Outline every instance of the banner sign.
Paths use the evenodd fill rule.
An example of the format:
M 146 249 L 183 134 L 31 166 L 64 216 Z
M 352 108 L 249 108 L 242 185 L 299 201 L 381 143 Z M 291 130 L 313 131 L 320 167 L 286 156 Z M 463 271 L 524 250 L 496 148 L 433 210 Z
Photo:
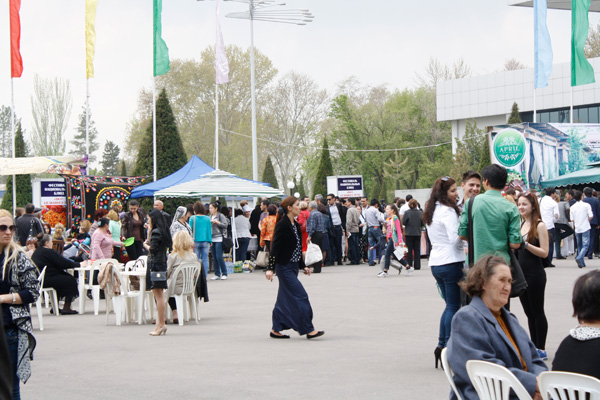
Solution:
M 52 228 L 58 223 L 62 223 L 65 227 L 67 223 L 67 203 L 66 186 L 65 182 L 49 181 L 40 181 L 41 195 L 41 201 L 42 217 L 43 221 L 49 223 Z
M 354 197 L 359 198 L 363 196 L 363 180 L 362 176 L 358 175 L 359 176 L 337 176 L 337 195 L 341 198 L 347 198 Z
M 515 129 L 509 128 L 501 131 L 495 136 L 492 144 L 493 154 L 498 163 L 506 168 L 514 168 L 520 165 L 524 161 L 527 147 L 525 139 L 521 133 Z

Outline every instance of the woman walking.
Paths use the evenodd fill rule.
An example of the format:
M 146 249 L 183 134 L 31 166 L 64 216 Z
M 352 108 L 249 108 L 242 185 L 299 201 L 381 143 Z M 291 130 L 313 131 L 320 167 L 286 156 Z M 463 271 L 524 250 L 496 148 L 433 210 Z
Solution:
M 143 243 L 146 239 L 146 231 L 144 228 L 145 215 L 140 209 L 139 203 L 135 200 L 130 200 L 128 204 L 130 211 L 125 214 L 123 218 L 122 231 L 122 237 L 126 238 L 134 237 L 134 243 L 131 245 L 126 247 L 127 254 L 130 260 L 137 260 L 142 255 Z
M 3 368 L 8 368 L 12 370 L 12 399 L 20 400 L 20 381 L 27 382 L 31 374 L 30 361 L 33 357 L 33 351 L 36 345 L 36 341 L 32 334 L 33 330 L 30 315 L 29 304 L 34 304 L 38 297 L 40 289 L 38 279 L 38 272 L 36 267 L 13 238 L 16 228 L 11 214 L 5 210 L 0 210 L 0 265 L 2 269 L 0 285 L 0 301 L 2 305 L 4 329 L 10 357 L 10 367 L 4 364 Z
M 414 270 L 420 270 L 421 266 L 420 261 L 421 253 L 420 255 L 421 245 L 421 231 L 423 227 L 423 222 L 422 217 L 423 211 L 417 208 L 418 204 L 417 200 L 411 199 L 408 203 L 409 209 L 404 214 L 402 218 L 402 224 L 404 225 L 405 239 L 407 247 L 407 260 L 409 268 L 414 268 Z
M 235 236 L 238 243 L 238 247 L 235 251 L 236 257 L 236 261 L 245 261 L 247 258 L 247 251 L 250 241 L 251 237 L 250 230 L 250 223 L 249 218 L 245 216 L 242 209 L 235 209 L 234 213 L 235 215 L 234 222 L 235 220 L 236 234 Z
M 459 216 L 460 212 L 457 205 L 457 187 L 455 181 L 447 176 L 442 178 L 438 178 L 434 184 L 430 197 L 423 214 L 423 218 L 432 246 L 429 261 L 432 273 L 439 287 L 442 296 L 446 303 L 445 309 L 441 316 L 439 332 L 438 344 L 434 352 L 436 369 L 440 358 L 442 349 L 446 346 L 450 336 L 452 318 L 460 307 L 460 289 L 458 283 L 463 277 L 463 270 L 465 258 L 465 254 L 462 240 L 458 237 Z
M 212 225 L 212 240 L 211 253 L 214 265 L 215 275 L 211 280 L 226 280 L 228 275 L 226 265 L 223 256 L 223 239 L 228 225 L 227 220 L 223 214 L 219 213 L 219 209 L 217 203 L 211 203 L 209 207 L 210 217 L 210 221 Z
M 157 209 L 153 209 L 148 213 L 149 221 L 149 240 L 150 244 L 144 244 L 148 250 L 150 254 L 148 261 L 146 290 L 152 290 L 156 302 L 157 312 L 156 328 L 148 334 L 152 336 L 159 336 L 166 333 L 167 329 L 165 325 L 166 321 L 164 295 L 164 289 L 167 289 L 167 249 L 172 246 L 172 239 L 167 225 L 161 211 Z
M 202 261 L 203 269 L 206 278 L 209 268 L 209 261 L 208 256 L 212 240 L 212 233 L 211 220 L 207 215 L 203 204 L 198 200 L 193 206 L 195 216 L 190 218 L 190 224 L 192 231 L 192 237 L 194 241 L 194 251 L 196 254 L 198 259 Z
M 545 345 L 548 328 L 548 324 L 544 310 L 544 300 L 546 281 L 546 275 L 542 261 L 547 257 L 550 245 L 548 232 L 546 226 L 542 221 L 538 201 L 530 193 L 519 196 L 518 201 L 518 207 L 522 220 L 521 229 L 524 245 L 521 249 L 517 250 L 517 256 L 527 283 L 527 288 L 524 293 L 520 295 L 520 300 L 527 318 L 531 340 L 536 346 L 540 358 L 547 361 L 547 354 L 545 350 Z
M 378 277 L 387 277 L 388 272 L 391 262 L 392 264 L 392 255 L 395 259 L 394 249 L 400 245 L 403 241 L 402 229 L 399 217 L 398 208 L 393 204 L 387 204 L 385 210 L 387 215 L 386 224 L 386 237 L 387 243 L 385 252 L 384 267 L 378 275 Z M 407 266 L 407 262 L 402 258 L 398 260 L 400 264 L 392 265 L 399 270 L 399 274 L 402 270 L 402 265 Z M 414 270 L 412 268 L 407 271 L 409 277 Z
M 294 329 L 301 335 L 307 335 L 307 339 L 312 339 L 323 335 L 325 331 L 318 331 L 314 329 L 312 322 L 313 312 L 306 291 L 298 279 L 299 269 L 303 269 L 304 274 L 310 275 L 310 269 L 306 267 L 302 258 L 302 235 L 300 226 L 295 220 L 300 212 L 298 199 L 293 196 L 288 196 L 281 204 L 284 213 L 278 213 L 277 222 L 271 248 L 266 277 L 269 281 L 273 281 L 274 270 L 279 280 L 279 288 L 277 298 L 272 316 L 273 324 L 270 334 L 271 339 L 289 339 L 290 335 L 285 335 L 280 332 L 289 329 Z

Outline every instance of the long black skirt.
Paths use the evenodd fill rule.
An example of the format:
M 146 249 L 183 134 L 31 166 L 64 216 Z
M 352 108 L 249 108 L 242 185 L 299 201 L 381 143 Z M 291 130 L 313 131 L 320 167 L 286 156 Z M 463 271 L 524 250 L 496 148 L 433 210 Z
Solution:
M 272 316 L 273 324 L 272 330 L 278 332 L 289 329 L 293 329 L 301 335 L 309 333 L 315 330 L 312 323 L 313 314 L 307 293 L 298 278 L 298 263 L 289 263 L 285 265 L 276 264 L 275 269 L 279 282 L 279 288 L 277 298 Z
M 78 297 L 78 287 L 77 283 L 76 278 L 71 275 L 67 273 L 62 273 L 54 275 L 46 276 L 44 280 L 44 288 L 54 288 L 57 292 L 57 296 L 59 300 L 64 298 L 65 302 L 70 302 Z

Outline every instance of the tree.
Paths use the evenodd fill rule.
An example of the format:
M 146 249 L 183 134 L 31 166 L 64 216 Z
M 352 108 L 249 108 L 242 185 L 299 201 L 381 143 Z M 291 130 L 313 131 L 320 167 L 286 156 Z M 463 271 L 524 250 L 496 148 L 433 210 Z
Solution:
M 33 124 L 33 129 L 31 142 L 34 154 L 39 156 L 56 155 L 61 155 L 65 153 L 66 142 L 64 137 L 67 127 L 72 105 L 70 87 L 70 82 L 59 78 L 49 79 L 40 78 L 37 74 L 34 78 L 34 94 L 31 98 Z
M 455 180 L 460 181 L 463 172 L 470 170 L 481 171 L 483 168 L 491 163 L 488 134 L 484 130 L 477 127 L 477 123 L 473 120 L 472 122 L 467 121 L 465 130 L 465 134 L 462 140 L 457 140 L 457 148 L 454 157 L 454 161 L 450 170 L 450 174 Z
M 569 132 L 568 143 L 569 147 L 568 172 L 573 172 L 578 171 L 584 168 L 587 163 L 589 163 L 589 158 L 584 151 L 585 143 L 583 143 L 582 138 L 578 131 L 578 128 L 574 127 Z
M 278 184 L 273 164 L 272 164 L 270 156 L 267 156 L 265 167 L 263 172 L 262 181 L 266 183 L 270 183 L 272 188 L 279 188 Z
M 586 58 L 591 58 L 600 57 L 600 23 L 595 27 L 590 27 L 587 40 L 584 47 L 584 51 Z
M 513 124 L 522 123 L 520 116 L 518 105 L 515 101 L 512 106 L 512 108 L 510 116 L 508 120 L 508 124 Z
M 511 58 L 506 60 L 504 66 L 504 71 L 509 71 L 516 70 L 525 69 L 528 67 L 515 58 Z
M 86 109 L 84 105 L 82 108 L 82 112 L 79 116 L 79 122 L 76 129 L 76 133 L 71 143 L 74 148 L 74 153 L 78 155 L 86 154 Z M 99 144 L 97 140 L 98 132 L 95 123 L 92 119 L 92 115 L 90 110 L 88 117 L 88 132 L 89 148 L 88 161 L 91 163 L 96 161 L 96 157 L 94 154 L 99 148 Z
M 128 176 L 127 174 L 127 170 L 125 160 L 121 160 L 121 165 L 120 176 Z
M 299 177 L 301 178 L 297 181 L 295 177 L 294 179 L 295 187 L 295 191 L 299 193 L 301 197 L 302 196 L 306 196 L 309 194 L 308 193 L 305 188 L 302 177 Z
M 104 148 L 102 160 L 101 162 L 103 174 L 106 175 L 111 175 L 113 176 L 118 174 L 119 160 L 119 155 L 120 151 L 119 146 L 111 141 L 106 141 Z
M 12 157 L 12 142 L 11 119 L 11 108 L 6 106 L 0 106 L 0 153 L 0 157 Z M 15 113 L 15 126 L 21 122 L 17 118 Z
M 180 169 L 186 164 L 187 160 L 183 146 L 177 127 L 174 115 L 168 99 L 166 90 L 163 88 L 159 95 L 156 104 L 156 119 L 157 179 L 160 179 Z M 138 154 L 134 175 L 153 175 L 153 162 L 154 158 L 153 149 L 153 127 L 151 122 L 147 129 Z
M 16 202 L 18 207 L 24 207 L 27 203 L 31 203 L 32 198 L 31 175 L 16 175 Z M 16 157 L 27 157 L 28 153 L 27 145 L 24 138 L 20 123 L 16 125 L 15 140 L 15 151 Z M 6 191 L 0 206 L 2 208 L 12 212 L 13 205 L 12 190 L 13 185 L 12 176 L 8 176 L 6 187 Z
M 313 194 L 318 194 L 327 195 L 327 176 L 334 176 L 333 168 L 330 156 L 329 147 L 326 137 L 323 141 L 323 148 L 321 152 L 321 155 L 313 189 Z
M 438 60 L 431 57 L 425 69 L 424 73 L 415 75 L 417 76 L 417 82 L 420 87 L 427 87 L 435 89 L 438 81 L 452 80 L 466 77 L 471 75 L 471 68 L 466 65 L 465 61 L 461 58 L 456 61 L 452 66 L 444 65 Z

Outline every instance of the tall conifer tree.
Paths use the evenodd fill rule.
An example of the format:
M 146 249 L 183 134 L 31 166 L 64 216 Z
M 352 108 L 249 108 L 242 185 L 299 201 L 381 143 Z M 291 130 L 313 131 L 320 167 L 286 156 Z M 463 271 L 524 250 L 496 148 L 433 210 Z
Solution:
M 16 175 L 16 195 L 17 207 L 25 207 L 26 204 L 32 202 L 32 198 L 31 175 L 27 174 L 25 175 Z M 16 157 L 26 157 L 28 153 L 27 147 L 21 127 L 20 121 L 16 126 L 15 141 L 15 153 Z M 12 212 L 12 190 L 13 184 L 12 179 L 12 175 L 7 177 L 6 190 L 4 197 L 0 206 L 0 208 L 8 210 Z
M 323 144 L 323 148 L 315 180 L 314 188 L 313 192 L 315 195 L 318 194 L 325 196 L 327 195 L 327 176 L 333 176 L 333 169 L 327 140 L 325 137 Z

